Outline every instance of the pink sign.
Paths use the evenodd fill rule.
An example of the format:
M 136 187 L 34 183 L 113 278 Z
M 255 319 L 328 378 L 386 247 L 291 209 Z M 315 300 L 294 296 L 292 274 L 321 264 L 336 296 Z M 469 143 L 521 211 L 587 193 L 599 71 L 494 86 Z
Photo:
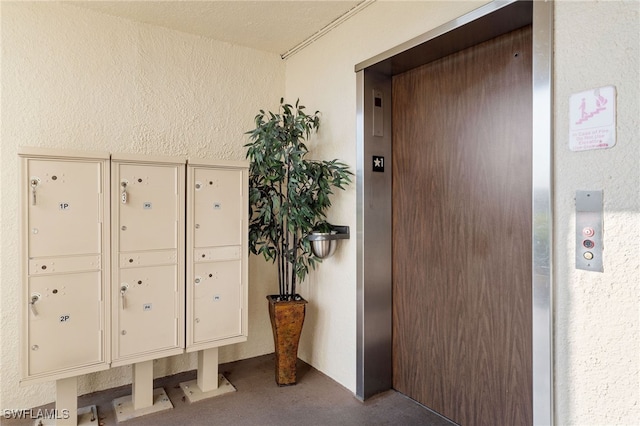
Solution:
M 609 148 L 614 146 L 616 142 L 616 115 L 615 111 L 616 91 L 613 85 L 573 94 L 570 99 L 570 140 L 569 144 L 572 151 L 579 151 Z

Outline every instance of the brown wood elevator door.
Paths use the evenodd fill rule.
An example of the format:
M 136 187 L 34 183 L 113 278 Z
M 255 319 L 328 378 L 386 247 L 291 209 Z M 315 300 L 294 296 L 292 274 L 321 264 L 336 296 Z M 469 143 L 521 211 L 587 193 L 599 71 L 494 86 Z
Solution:
M 531 28 L 527 27 L 393 77 L 393 380 L 395 389 L 462 425 L 532 425 L 532 314 L 531 310 L 532 148 L 532 75 Z

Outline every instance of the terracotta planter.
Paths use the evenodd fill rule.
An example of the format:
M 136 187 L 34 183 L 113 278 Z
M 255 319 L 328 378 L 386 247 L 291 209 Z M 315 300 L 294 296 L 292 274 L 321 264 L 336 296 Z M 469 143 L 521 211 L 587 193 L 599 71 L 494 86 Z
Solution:
M 296 385 L 296 367 L 298 346 L 304 320 L 307 300 L 302 299 L 295 301 L 276 301 L 277 296 L 267 296 L 269 303 L 269 311 L 274 339 L 276 360 L 275 367 L 275 376 L 276 382 L 279 386 Z

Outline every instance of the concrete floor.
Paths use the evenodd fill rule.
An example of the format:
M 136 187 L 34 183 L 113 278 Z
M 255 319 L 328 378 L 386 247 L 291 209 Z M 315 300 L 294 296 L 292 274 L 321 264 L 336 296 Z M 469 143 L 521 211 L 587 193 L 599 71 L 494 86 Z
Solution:
M 426 425 L 449 426 L 454 424 L 395 391 L 388 391 L 371 398 L 363 403 L 356 399 L 351 392 L 307 364 L 299 361 L 297 386 L 279 387 L 274 382 L 274 354 L 220 365 L 219 370 L 235 387 L 237 391 L 203 401 L 189 404 L 178 384 L 196 378 L 195 370 L 155 380 L 154 387 L 163 387 L 174 405 L 174 409 L 129 420 L 121 423 L 128 426 L 193 425 L 306 425 Z M 111 400 L 131 393 L 130 385 L 81 396 L 78 401 L 78 407 L 97 404 L 100 425 L 105 426 L 117 424 Z M 1 419 L 0 424 L 8 426 L 33 425 L 33 420 L 13 420 Z M 39 408 L 54 408 L 52 404 Z

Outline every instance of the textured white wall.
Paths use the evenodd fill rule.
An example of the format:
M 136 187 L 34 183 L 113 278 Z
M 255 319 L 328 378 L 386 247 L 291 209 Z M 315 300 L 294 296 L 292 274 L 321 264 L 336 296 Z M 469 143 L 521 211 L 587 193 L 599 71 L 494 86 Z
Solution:
M 560 2 L 555 6 L 555 146 L 554 150 L 555 196 L 555 267 L 556 418 L 560 425 L 612 424 L 623 425 L 640 424 L 640 247 L 640 93 L 640 2 Z M 617 144 L 611 149 L 572 153 L 568 148 L 569 120 L 569 98 L 570 94 L 613 84 L 617 89 Z M 604 273 L 587 272 L 575 269 L 575 190 L 604 190 Z
M 19 387 L 19 333 L 18 186 L 18 145 L 69 149 L 243 160 L 247 140 L 243 133 L 253 127 L 253 118 L 258 109 L 276 106 L 284 91 L 284 63 L 278 56 L 186 34 L 103 15 L 57 2 L 1 2 L 2 38 L 2 112 L 0 173 L 2 191 L 0 217 L 0 263 L 2 282 L 0 287 L 1 335 L 0 408 L 28 408 L 55 400 L 54 383 Z M 250 266 L 249 339 L 247 343 L 220 348 L 221 362 L 256 356 L 274 351 L 264 296 L 275 286 L 274 276 L 258 258 L 252 258 Z M 82 377 L 79 381 L 80 394 L 130 383 L 130 367 L 122 367 Z M 153 373 L 158 377 L 196 368 L 195 354 L 158 360 Z

